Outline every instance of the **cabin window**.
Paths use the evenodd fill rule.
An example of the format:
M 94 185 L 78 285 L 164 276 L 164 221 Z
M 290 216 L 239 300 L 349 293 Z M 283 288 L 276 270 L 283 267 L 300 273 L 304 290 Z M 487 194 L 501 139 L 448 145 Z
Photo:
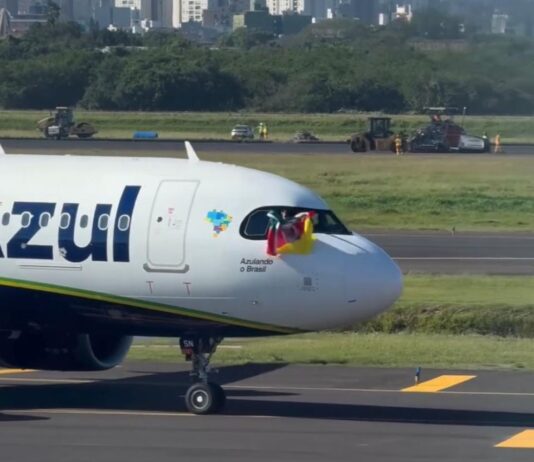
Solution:
M 65 212 L 61 214 L 59 227 L 61 228 L 59 229 L 66 229 L 69 227 L 71 219 L 71 215 L 70 214 Z
M 2 225 L 4 226 L 8 226 L 10 222 L 10 214 L 11 213 L 7 212 L 2 215 Z
M 320 234 L 353 235 L 335 215 L 332 211 L 328 210 L 309 209 L 297 207 L 271 206 L 265 206 L 257 209 L 251 212 L 243 221 L 240 227 L 240 233 L 244 238 L 252 240 L 266 240 L 269 226 L 269 218 L 267 214 L 271 211 L 280 216 L 286 219 L 290 219 L 296 215 L 303 212 L 314 212 L 313 222 L 314 226 L 314 233 Z
M 47 212 L 45 212 L 41 214 L 39 218 L 39 226 L 42 228 L 47 227 L 49 223 L 51 218 L 51 214 Z
M 258 238 L 263 239 L 266 235 L 268 229 L 269 223 L 269 219 L 267 215 L 268 210 L 262 209 L 251 212 L 245 220 L 244 233 L 246 237 L 253 238 Z
M 31 222 L 32 216 L 30 212 L 23 212 L 21 216 L 21 227 L 24 228 L 25 228 L 29 227 Z
M 118 229 L 121 231 L 127 231 L 130 225 L 130 216 L 125 214 L 119 217 L 118 224 Z
M 87 228 L 89 220 L 89 219 L 88 215 L 82 215 L 80 219 L 80 227 L 83 228 Z
M 100 215 L 98 219 L 98 226 L 99 230 L 103 231 L 108 229 L 109 221 L 109 215 L 107 214 L 102 214 L 104 215 Z

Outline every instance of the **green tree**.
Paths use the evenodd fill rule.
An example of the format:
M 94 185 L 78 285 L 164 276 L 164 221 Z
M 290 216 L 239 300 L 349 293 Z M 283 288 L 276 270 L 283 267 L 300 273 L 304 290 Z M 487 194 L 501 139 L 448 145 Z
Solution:
M 46 4 L 47 10 L 47 22 L 48 24 L 53 26 L 54 25 L 58 22 L 60 15 L 60 9 L 59 5 L 52 0 L 47 0 Z

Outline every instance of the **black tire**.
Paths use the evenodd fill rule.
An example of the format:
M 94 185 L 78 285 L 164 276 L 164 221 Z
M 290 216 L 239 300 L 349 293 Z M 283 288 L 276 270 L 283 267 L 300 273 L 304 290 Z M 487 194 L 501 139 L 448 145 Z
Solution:
M 219 408 L 220 397 L 219 396 L 219 391 L 210 383 L 206 384 L 202 383 L 196 383 L 187 390 L 185 397 L 185 404 L 188 411 L 194 414 L 203 415 L 216 412 Z
M 351 150 L 355 153 L 362 152 L 366 152 L 367 150 L 367 145 L 365 139 L 361 138 L 357 137 L 359 138 L 354 138 L 352 139 L 350 144 Z

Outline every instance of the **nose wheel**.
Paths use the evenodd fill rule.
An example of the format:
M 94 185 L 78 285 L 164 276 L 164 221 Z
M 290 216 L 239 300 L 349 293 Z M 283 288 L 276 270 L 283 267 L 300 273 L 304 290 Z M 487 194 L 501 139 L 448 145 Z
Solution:
M 180 341 L 181 349 L 187 360 L 192 362 L 192 370 L 191 375 L 195 378 L 196 382 L 188 388 L 185 397 L 185 404 L 188 411 L 194 414 L 202 415 L 220 412 L 224 407 L 226 400 L 225 392 L 219 384 L 208 381 L 208 377 L 210 370 L 209 362 L 218 345 L 222 340 L 222 338 L 194 338 L 182 337 Z
M 216 413 L 223 409 L 226 399 L 224 391 L 220 385 L 211 382 L 205 383 L 200 382 L 193 385 L 188 389 L 185 398 L 186 407 L 189 412 L 200 415 Z

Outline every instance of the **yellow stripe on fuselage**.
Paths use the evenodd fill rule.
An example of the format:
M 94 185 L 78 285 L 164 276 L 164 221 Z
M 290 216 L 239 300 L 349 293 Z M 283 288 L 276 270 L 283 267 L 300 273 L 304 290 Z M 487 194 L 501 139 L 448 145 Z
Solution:
M 29 369 L 1 369 L 0 367 L 0 374 L 3 375 L 14 374 L 18 374 L 32 372 L 35 370 Z
M 24 289 L 50 293 L 121 305 L 129 307 L 137 308 L 183 316 L 196 319 L 221 323 L 227 325 L 247 328 L 282 334 L 289 334 L 303 331 L 296 329 L 266 324 L 230 317 L 221 316 L 214 314 L 192 310 L 185 308 L 144 301 L 130 298 L 66 287 L 48 284 L 31 282 L 12 279 L 0 278 L 0 286 Z

